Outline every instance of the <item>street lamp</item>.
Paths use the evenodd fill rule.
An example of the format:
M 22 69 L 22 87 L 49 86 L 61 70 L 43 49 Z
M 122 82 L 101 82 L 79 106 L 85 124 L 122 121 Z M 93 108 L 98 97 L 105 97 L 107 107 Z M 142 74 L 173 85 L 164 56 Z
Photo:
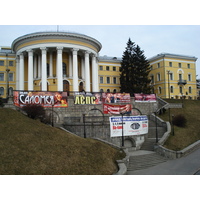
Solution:
M 168 78 L 168 96 L 170 100 L 170 85 L 169 78 L 170 70 L 167 70 Z
M 125 113 L 122 112 L 120 113 L 122 117 L 122 147 L 124 147 L 124 132 L 123 121 L 123 117 Z

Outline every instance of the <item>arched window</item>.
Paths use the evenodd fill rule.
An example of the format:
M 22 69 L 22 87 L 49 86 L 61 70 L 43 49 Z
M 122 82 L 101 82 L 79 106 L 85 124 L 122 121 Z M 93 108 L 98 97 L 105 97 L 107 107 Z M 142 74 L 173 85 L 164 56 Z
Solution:
M 110 93 L 110 89 L 107 89 L 107 93 Z
M 100 92 L 103 93 L 105 91 L 102 89 L 100 89 Z
M 113 93 L 116 93 L 117 92 L 115 88 L 113 91 Z
M 0 96 L 3 96 L 4 94 L 4 87 L 0 87 Z
M 192 93 L 192 89 L 193 88 L 189 87 L 189 93 Z

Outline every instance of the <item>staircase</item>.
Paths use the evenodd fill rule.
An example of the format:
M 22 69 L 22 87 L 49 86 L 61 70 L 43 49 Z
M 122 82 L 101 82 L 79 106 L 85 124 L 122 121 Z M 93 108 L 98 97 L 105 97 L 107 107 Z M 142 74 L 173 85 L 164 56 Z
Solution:
M 129 159 L 129 163 L 127 169 L 127 175 L 129 171 L 131 171 L 140 170 L 148 168 L 164 162 L 168 160 L 168 159 L 159 155 L 154 152 L 154 146 L 156 143 L 156 125 L 154 121 L 149 120 L 149 130 L 148 135 L 140 150 L 133 152 L 134 151 L 129 151 L 130 158 Z M 158 140 L 161 138 L 166 131 L 164 127 L 158 126 L 158 124 L 157 123 L 157 128 Z
M 156 165 L 167 161 L 167 158 L 163 157 L 159 155 L 154 152 L 150 152 L 147 154 L 140 155 L 130 156 L 129 163 L 127 170 L 127 172 L 130 171 L 140 170 L 155 166 Z

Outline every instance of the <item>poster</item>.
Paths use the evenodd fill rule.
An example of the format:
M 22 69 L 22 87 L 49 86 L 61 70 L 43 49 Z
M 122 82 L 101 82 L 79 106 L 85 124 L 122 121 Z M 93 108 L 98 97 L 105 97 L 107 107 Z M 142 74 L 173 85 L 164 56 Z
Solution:
M 51 106 L 58 107 L 68 107 L 67 98 L 67 92 L 38 92 L 20 91 L 14 91 L 14 102 L 15 106 L 21 107 L 27 105 L 40 105 L 44 107 L 53 107 Z
M 142 94 L 136 93 L 134 94 L 135 100 L 135 102 L 156 102 L 156 95 L 154 94 Z
M 74 104 L 79 105 L 85 105 L 96 104 L 100 104 L 102 103 L 101 98 L 101 93 L 95 93 L 85 92 L 87 93 L 83 92 L 75 92 L 74 95 Z
M 122 129 L 123 127 L 123 132 L 124 136 L 140 135 L 149 133 L 148 132 L 148 120 L 147 116 L 143 115 L 144 116 L 122 116 L 124 117 L 120 116 L 111 117 L 109 118 L 110 122 L 110 137 L 118 137 L 122 136 Z M 122 122 L 123 122 L 123 126 L 122 127 Z
M 131 114 L 132 106 L 131 104 L 122 105 L 118 105 L 104 104 L 103 107 L 103 112 L 104 114 L 117 115 L 122 114 L 120 113 L 127 114 Z
M 103 103 L 110 103 L 108 104 L 112 103 L 110 104 L 115 103 L 130 103 L 130 94 L 128 93 L 102 93 L 102 99 Z

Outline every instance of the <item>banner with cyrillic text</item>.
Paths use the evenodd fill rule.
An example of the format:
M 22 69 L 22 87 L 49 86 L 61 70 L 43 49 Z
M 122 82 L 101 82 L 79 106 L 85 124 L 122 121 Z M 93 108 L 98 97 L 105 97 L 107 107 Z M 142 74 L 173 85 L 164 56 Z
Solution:
M 110 117 L 110 137 L 118 137 L 122 136 L 122 128 L 123 130 L 123 135 L 126 136 L 138 135 L 147 134 L 148 132 L 148 120 L 147 116 L 143 115 L 141 116 L 120 116 Z

